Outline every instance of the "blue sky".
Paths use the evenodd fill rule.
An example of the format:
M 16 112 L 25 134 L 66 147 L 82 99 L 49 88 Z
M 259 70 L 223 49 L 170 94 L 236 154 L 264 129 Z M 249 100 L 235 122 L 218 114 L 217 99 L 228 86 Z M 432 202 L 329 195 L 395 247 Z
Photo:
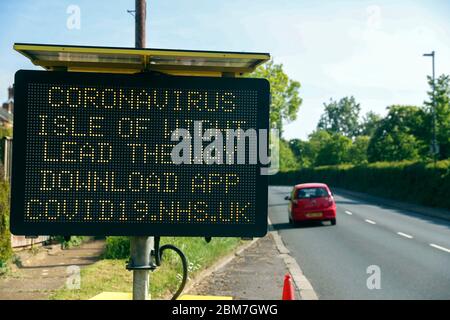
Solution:
M 408 104 L 421 105 L 426 97 L 426 75 L 431 72 L 431 61 L 421 55 L 434 49 L 437 53 L 437 74 L 450 73 L 450 0 L 384 0 L 376 1 L 354 0 L 290 0 L 188 0 L 148 0 L 147 47 L 165 48 L 265 52 L 271 53 L 277 63 L 283 63 L 288 76 L 301 82 L 301 95 L 304 100 L 296 121 L 286 125 L 285 138 L 306 138 L 314 129 L 323 110 L 323 102 L 353 94 L 361 104 L 363 114 L 370 110 L 384 115 L 387 106 L 394 104 Z M 39 1 L 0 1 L 0 103 L 6 99 L 6 87 L 11 84 L 16 70 L 34 68 L 28 60 L 11 49 L 14 42 L 116 46 L 132 47 L 134 43 L 134 30 L 133 17 L 125 11 L 134 7 L 134 0 L 97 1 L 55 0 Z M 81 10 L 81 26 L 79 30 L 66 28 L 67 7 L 76 4 Z

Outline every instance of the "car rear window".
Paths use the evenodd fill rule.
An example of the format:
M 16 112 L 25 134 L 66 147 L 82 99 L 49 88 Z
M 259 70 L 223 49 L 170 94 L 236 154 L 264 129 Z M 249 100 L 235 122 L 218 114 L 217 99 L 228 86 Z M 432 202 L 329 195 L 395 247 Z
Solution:
M 328 197 L 328 191 L 324 188 L 302 188 L 304 189 L 299 189 L 297 192 L 297 199 L 306 199 L 313 198 Z

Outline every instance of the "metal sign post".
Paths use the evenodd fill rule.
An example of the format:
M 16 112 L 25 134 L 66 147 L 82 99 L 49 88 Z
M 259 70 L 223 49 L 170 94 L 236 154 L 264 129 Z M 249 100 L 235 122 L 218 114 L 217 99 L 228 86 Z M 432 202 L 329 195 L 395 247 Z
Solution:
M 130 251 L 131 255 L 130 266 L 128 266 L 128 269 L 132 269 L 133 273 L 133 300 L 148 300 L 151 298 L 149 293 L 150 285 L 150 276 L 149 271 L 153 268 L 149 267 L 151 263 L 150 258 L 151 248 L 153 248 L 154 238 L 145 236 L 135 236 L 130 238 Z
M 142 236 L 143 237 L 130 237 L 130 247 L 131 263 L 133 268 L 146 267 L 150 266 L 150 253 L 154 243 L 154 238 Z M 146 0 L 135 0 L 135 48 L 145 48 L 146 44 L 145 34 L 146 22 Z M 148 300 L 150 297 L 149 293 L 150 283 L 150 275 L 148 269 L 138 270 L 134 269 L 133 272 L 133 300 Z

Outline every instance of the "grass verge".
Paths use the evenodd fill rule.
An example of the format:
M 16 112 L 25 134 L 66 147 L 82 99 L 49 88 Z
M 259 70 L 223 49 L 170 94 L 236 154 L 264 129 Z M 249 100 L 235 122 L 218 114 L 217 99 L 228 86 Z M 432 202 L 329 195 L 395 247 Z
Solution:
M 125 269 L 126 259 L 104 259 L 81 269 L 81 288 L 77 290 L 71 290 L 63 288 L 54 292 L 50 297 L 51 299 L 74 300 L 83 300 L 88 299 L 104 291 L 121 292 L 130 292 L 132 289 L 132 273 Z M 172 244 L 180 248 L 185 254 L 188 260 L 189 268 L 189 280 L 201 271 L 212 265 L 215 261 L 229 253 L 238 246 L 242 241 L 238 238 L 213 238 L 209 244 L 202 238 L 180 237 L 163 237 L 161 240 L 161 245 L 168 243 Z M 151 274 L 151 293 L 152 299 L 161 299 L 171 293 L 175 292 L 181 280 L 181 263 L 177 255 L 171 252 L 165 251 L 162 264 L 156 271 Z

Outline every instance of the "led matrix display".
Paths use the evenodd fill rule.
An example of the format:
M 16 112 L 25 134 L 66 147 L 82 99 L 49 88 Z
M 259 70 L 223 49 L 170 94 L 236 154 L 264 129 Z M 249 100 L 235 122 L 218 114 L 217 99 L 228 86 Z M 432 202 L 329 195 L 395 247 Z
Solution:
M 267 177 L 262 175 L 260 163 L 238 163 L 237 158 L 237 145 L 227 149 L 226 138 L 227 130 L 239 130 L 236 137 L 248 129 L 268 129 L 269 105 L 269 86 L 266 80 L 256 79 L 184 77 L 145 74 L 129 75 L 28 71 L 18 71 L 15 80 L 15 110 L 11 218 L 11 229 L 14 234 L 35 235 L 45 234 L 116 235 L 231 236 L 263 236 L 267 228 Z M 223 143 L 211 153 L 207 148 L 215 139 L 206 139 L 203 135 L 209 128 L 223 134 Z M 265 145 L 244 139 L 246 159 L 255 158 Z M 181 143 L 189 143 L 189 152 L 178 153 L 189 160 L 177 165 L 173 158 L 174 147 Z M 176 129 L 185 129 L 189 136 L 189 140 L 173 134 Z M 218 153 L 223 155 L 224 163 L 213 163 Z

